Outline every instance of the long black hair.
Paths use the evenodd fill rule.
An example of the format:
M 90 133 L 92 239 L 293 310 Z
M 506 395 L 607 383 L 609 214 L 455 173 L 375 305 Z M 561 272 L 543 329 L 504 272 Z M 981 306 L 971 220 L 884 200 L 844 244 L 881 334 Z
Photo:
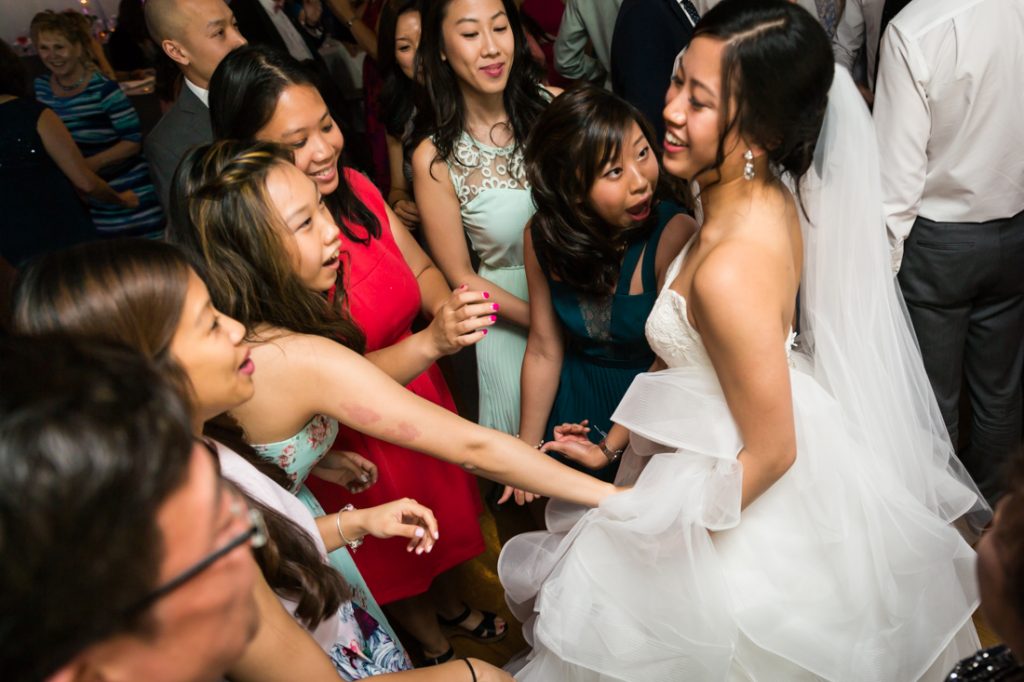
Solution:
M 424 18 L 418 60 L 423 69 L 425 88 L 429 97 L 430 111 L 420 111 L 416 122 L 417 136 L 422 137 L 432 135 L 439 160 L 447 161 L 454 158 L 454 148 L 465 127 L 465 106 L 457 77 L 451 67 L 441 56 L 444 48 L 442 26 L 452 0 L 437 0 L 428 3 Z M 542 74 L 539 67 L 531 57 L 514 0 L 501 0 L 515 43 L 512 63 L 503 97 L 504 104 L 515 145 L 524 143 L 536 119 L 547 105 L 548 99 L 541 83 Z
M 405 134 L 407 122 L 413 118 L 416 110 L 416 100 L 415 91 L 418 85 L 403 73 L 395 57 L 395 45 L 398 19 L 404 14 L 415 11 L 422 16 L 422 0 L 388 0 L 382 8 L 378 25 L 378 47 L 377 66 L 382 82 L 379 100 L 384 125 L 389 135 L 401 140 Z
M 721 95 L 723 127 L 713 165 L 703 170 L 719 169 L 725 157 L 725 138 L 734 130 L 764 148 L 770 165 L 777 173 L 788 172 L 797 182 L 810 167 L 827 105 L 827 97 L 834 73 L 833 56 L 829 39 L 817 19 L 799 5 L 783 0 L 724 0 L 706 13 L 695 28 L 693 39 L 704 36 L 723 41 Z M 733 99 L 738 103 L 736 112 L 730 111 Z
M 638 226 L 624 230 L 608 224 L 593 210 L 589 197 L 591 188 L 607 164 L 617 158 L 624 146 L 632 142 L 625 139 L 631 123 L 636 122 L 654 153 L 657 138 L 643 115 L 626 101 L 605 90 L 588 84 L 568 91 L 556 98 L 538 118 L 527 140 L 525 152 L 526 171 L 537 210 L 530 224 L 533 246 L 539 262 L 545 271 L 579 292 L 600 295 L 610 294 L 616 285 L 624 248 L 630 242 L 650 233 L 657 219 L 655 214 Z
M 210 116 L 215 139 L 253 140 L 272 118 L 282 92 L 290 85 L 308 86 L 319 90 L 316 76 L 286 52 L 270 46 L 249 44 L 235 49 L 221 61 L 211 78 L 209 92 Z M 334 193 L 323 197 L 343 233 L 349 240 L 365 244 L 381 235 L 381 226 L 378 218 L 354 193 L 348 184 L 339 157 L 338 186 Z M 354 233 L 345 225 L 345 220 L 362 226 L 368 232 L 366 237 Z

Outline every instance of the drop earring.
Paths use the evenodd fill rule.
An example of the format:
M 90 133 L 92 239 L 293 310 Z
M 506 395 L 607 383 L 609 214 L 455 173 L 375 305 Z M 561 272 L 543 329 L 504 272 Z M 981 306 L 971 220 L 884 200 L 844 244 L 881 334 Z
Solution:
M 755 177 L 755 173 L 753 161 L 753 152 L 748 148 L 743 155 L 745 162 L 743 170 L 743 176 L 746 181 L 750 181 Z

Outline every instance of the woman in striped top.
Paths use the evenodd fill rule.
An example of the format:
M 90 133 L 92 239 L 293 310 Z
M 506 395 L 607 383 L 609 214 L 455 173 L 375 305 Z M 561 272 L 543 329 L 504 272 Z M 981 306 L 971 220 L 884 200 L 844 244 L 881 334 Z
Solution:
M 164 217 L 149 175 L 148 165 L 141 154 L 141 133 L 138 115 L 117 84 L 100 74 L 87 58 L 88 35 L 70 18 L 53 12 L 42 12 L 33 18 L 30 31 L 40 57 L 51 73 L 35 79 L 34 88 L 37 100 L 55 111 L 68 128 L 91 169 L 105 179 L 117 191 L 131 190 L 139 197 L 139 207 L 129 208 L 89 200 L 89 207 L 96 230 L 101 236 L 160 236 L 164 222 Z

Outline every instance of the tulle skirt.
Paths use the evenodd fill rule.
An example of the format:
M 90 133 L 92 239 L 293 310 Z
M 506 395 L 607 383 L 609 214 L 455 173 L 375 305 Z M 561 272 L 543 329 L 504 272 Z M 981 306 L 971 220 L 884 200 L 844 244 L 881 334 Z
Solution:
M 926 506 L 897 469 L 865 454 L 859 438 L 846 430 L 834 399 L 806 372 L 794 367 L 791 376 L 798 447 L 795 465 L 774 485 L 740 514 L 742 468 L 736 458 L 742 444 L 714 373 L 708 368 L 690 367 L 639 376 L 613 417 L 634 434 L 618 476 L 635 487 L 589 511 L 552 500 L 548 512 L 548 530 L 514 537 L 500 554 L 499 571 L 512 610 L 523 622 L 533 650 L 515 677 L 520 680 L 631 680 L 642 681 L 711 680 L 892 682 L 943 678 L 956 661 L 979 648 L 971 617 L 978 601 L 972 549 L 933 507 Z M 965 513 L 975 501 L 974 494 L 942 470 L 918 473 L 931 482 L 941 508 Z

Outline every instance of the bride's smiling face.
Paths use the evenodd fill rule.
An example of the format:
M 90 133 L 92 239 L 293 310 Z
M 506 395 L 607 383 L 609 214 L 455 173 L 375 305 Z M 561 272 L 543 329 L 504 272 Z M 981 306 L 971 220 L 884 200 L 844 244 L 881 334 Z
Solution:
M 696 37 L 675 62 L 663 114 L 666 127 L 663 162 L 665 169 L 673 175 L 690 181 L 718 177 L 715 168 L 720 139 L 725 126 L 723 120 L 724 109 L 721 97 L 722 87 L 722 55 L 724 44 L 721 40 L 704 36 Z M 723 147 L 726 157 L 722 165 L 723 170 L 736 164 L 734 157 L 742 158 L 738 134 L 733 130 L 726 136 Z M 733 100 L 727 115 L 735 116 L 736 106 Z

